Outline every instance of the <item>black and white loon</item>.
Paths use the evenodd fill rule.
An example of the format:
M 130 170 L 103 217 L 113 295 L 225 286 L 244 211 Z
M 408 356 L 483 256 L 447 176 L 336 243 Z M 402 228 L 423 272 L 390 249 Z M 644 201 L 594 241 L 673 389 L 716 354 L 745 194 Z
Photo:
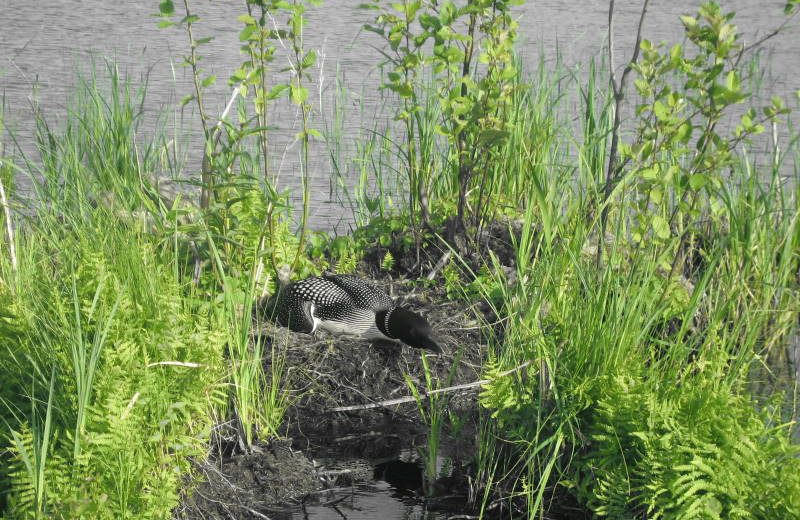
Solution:
M 322 277 L 311 277 L 294 282 L 282 289 L 277 304 L 277 322 L 295 332 L 312 333 L 321 328 L 335 334 L 362 336 L 368 339 L 379 339 L 399 341 L 409 346 L 441 353 L 441 348 L 431 337 L 431 327 L 425 318 L 401 306 L 396 306 L 390 297 L 382 290 L 361 278 L 351 275 L 326 275 Z

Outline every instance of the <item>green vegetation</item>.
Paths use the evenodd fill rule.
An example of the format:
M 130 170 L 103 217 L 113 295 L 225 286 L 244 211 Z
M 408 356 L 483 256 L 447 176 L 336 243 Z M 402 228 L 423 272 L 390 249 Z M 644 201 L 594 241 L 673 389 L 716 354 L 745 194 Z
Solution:
M 201 22 L 184 0 L 182 14 L 167 0 L 159 5 L 161 27 L 180 26 L 188 36 L 195 91 L 183 103 L 196 103 L 204 131 L 201 193 L 196 204 L 160 193 L 154 172 L 175 171 L 177 152 L 160 124 L 152 137 L 141 129 L 145 89 L 122 79 L 114 66 L 80 79 L 64 121 L 56 126 L 37 110 L 36 157 L 0 149 L 0 514 L 4 518 L 170 518 L 193 471 L 191 460 L 206 457 L 215 425 L 230 420 L 242 451 L 283 432 L 284 412 L 291 404 L 284 344 L 260 339 L 251 309 L 274 292 L 282 267 L 298 278 L 330 269 L 351 273 L 370 253 L 384 272 L 421 275 L 420 255 L 448 252 L 450 260 L 434 271 L 449 297 L 484 303 L 487 343 L 470 495 L 478 512 L 490 516 L 501 509 L 514 518 L 542 518 L 568 497 L 600 518 L 800 518 L 800 453 L 795 422 L 798 382 L 785 376 L 790 338 L 798 332 L 800 292 L 800 149 L 788 102 L 775 97 L 763 104 L 752 94 L 761 88 L 755 48 L 743 46 L 731 15 L 712 2 L 683 17 L 687 47 L 658 45 L 642 39 L 620 79 L 593 60 L 581 74 L 541 65 L 530 75 L 512 55 L 516 32 L 511 1 L 374 1 L 366 5 L 371 29 L 387 39 L 385 89 L 396 101 L 396 124 L 370 130 L 356 143 L 357 187 L 348 200 L 360 226 L 352 235 L 333 238 L 307 229 L 309 209 L 308 157 L 322 149 L 307 84 L 317 54 L 303 47 L 304 2 L 248 0 L 240 16 L 243 62 L 230 76 L 234 94 L 220 122 L 207 113 L 202 94 L 216 79 L 200 70 Z M 283 100 L 299 109 L 303 209 L 297 222 L 269 164 L 270 106 Z M 441 393 L 422 394 L 453 383 L 436 379 L 424 354 L 425 388 L 406 378 L 430 434 L 423 455 L 429 493 L 439 470 L 439 443 L 449 430 L 463 429 Z M 342 134 L 335 123 L 325 134 L 337 182 L 346 171 L 337 140 Z M 511 243 L 506 254 L 486 247 L 487 228 L 507 228 Z M 13 183 L 24 175 L 34 184 L 35 198 L 26 201 Z M 281 52 L 291 65 L 275 73 L 270 67 Z M 787 21 L 796 15 L 799 5 L 793 0 L 786 5 Z M 630 73 L 635 91 L 623 95 Z
M 7 155 L 3 166 L 36 173 L 37 215 L 16 220 L 17 266 L 4 254 L 0 266 L 0 284 L 3 382 L 0 398 L 0 419 L 3 425 L 3 504 L 6 517 L 49 517 L 57 513 L 65 517 L 138 518 L 168 511 L 176 503 L 184 474 L 190 471 L 189 456 L 203 456 L 214 420 L 211 408 L 224 408 L 225 389 L 222 356 L 226 327 L 201 289 L 187 285 L 186 259 L 169 231 L 153 234 L 143 212 L 140 216 L 127 208 L 152 206 L 150 186 L 142 179 L 156 162 L 155 142 L 136 141 L 141 117 L 136 108 L 145 92 L 120 82 L 114 68 L 109 69 L 110 89 L 104 90 L 92 79 L 81 84 L 63 129 L 56 131 L 39 119 L 39 162 L 14 163 Z M 122 208 L 101 203 L 113 197 Z

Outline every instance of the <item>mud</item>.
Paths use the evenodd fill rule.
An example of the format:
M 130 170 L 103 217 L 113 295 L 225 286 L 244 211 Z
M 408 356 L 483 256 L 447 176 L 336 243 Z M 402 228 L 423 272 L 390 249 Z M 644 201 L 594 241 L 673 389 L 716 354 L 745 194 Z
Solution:
M 338 407 L 369 405 L 411 394 L 407 379 L 420 390 L 426 389 L 425 376 L 420 351 L 393 343 L 372 343 L 350 339 L 336 339 L 326 335 L 316 338 L 292 333 L 282 329 L 273 331 L 272 339 L 280 346 L 286 346 L 288 373 L 297 397 L 287 416 L 288 433 L 296 446 L 320 456 L 329 455 L 332 449 L 337 454 L 355 454 L 369 458 L 385 458 L 407 445 L 409 436 L 423 433 L 416 402 L 340 412 L 332 411 Z M 469 311 L 461 304 L 443 301 L 436 290 L 418 290 L 408 282 L 393 281 L 384 285 L 397 302 L 425 315 L 432 324 L 445 353 L 437 356 L 426 354 L 433 380 L 443 387 L 477 380 L 486 347 L 481 341 L 478 321 L 469 317 Z M 466 420 L 475 412 L 475 391 L 454 393 L 447 396 L 449 413 Z
M 428 431 L 415 401 L 391 402 L 412 395 L 411 384 L 421 391 L 428 390 L 421 351 L 397 344 L 330 336 L 323 331 L 315 335 L 297 334 L 261 319 L 256 331 L 266 345 L 262 368 L 269 374 L 274 362 L 270 353 L 282 356 L 291 397 L 282 430 L 283 440 L 273 441 L 245 453 L 233 426 L 220 424 L 209 458 L 198 466 L 200 482 L 187 490 L 187 496 L 175 517 L 188 520 L 203 519 L 364 518 L 401 519 L 475 518 L 474 498 L 479 502 L 483 490 L 474 488 L 472 460 L 476 450 L 478 419 L 477 387 L 439 394 L 445 405 L 437 479 L 425 494 L 420 461 Z M 367 254 L 357 271 L 387 291 L 396 302 L 424 315 L 433 326 L 435 338 L 445 351 L 439 355 L 425 354 L 434 387 L 450 387 L 478 381 L 487 352 L 486 336 L 503 337 L 497 326 L 485 325 L 496 320 L 486 303 L 448 300 L 441 276 L 443 250 L 435 244 L 426 244 L 418 254 L 394 248 L 377 248 Z M 519 235 L 519 222 L 494 223 L 481 236 L 471 252 L 458 261 L 476 273 L 491 249 L 505 270 L 507 283 L 514 283 L 514 259 L 511 235 Z M 525 513 L 506 499 L 494 500 L 484 512 L 487 518 L 502 518 Z M 545 518 L 585 518 L 567 496 L 561 511 Z M 390 273 L 378 268 L 387 250 L 398 260 Z M 429 273 L 433 281 L 421 282 Z
M 203 519 L 297 518 L 299 508 L 352 501 L 378 482 L 389 483 L 389 491 L 415 503 L 422 500 L 422 477 L 417 452 L 425 443 L 427 428 L 414 401 L 382 406 L 378 402 L 412 395 L 406 378 L 421 391 L 427 390 L 421 351 L 394 343 L 372 343 L 354 338 L 334 337 L 323 332 L 313 336 L 295 333 L 265 321 L 257 332 L 266 343 L 265 352 L 285 355 L 286 380 L 292 396 L 283 427 L 284 440 L 269 442 L 245 453 L 232 426 L 220 425 L 208 460 L 198 465 L 199 482 L 187 490 L 186 497 L 174 517 L 188 520 Z M 478 380 L 486 349 L 474 308 L 465 303 L 446 300 L 442 287 L 423 287 L 417 283 L 372 270 L 368 264 L 361 266 L 362 274 L 370 277 L 398 302 L 427 317 L 444 352 L 440 355 L 426 354 L 431 376 L 439 387 L 451 386 Z M 477 416 L 476 389 L 444 394 L 446 409 L 442 445 L 442 479 L 437 482 L 435 496 L 427 498 L 426 508 L 466 509 L 467 488 L 462 469 L 474 453 Z M 273 361 L 268 354 L 262 362 L 268 374 Z M 369 408 L 340 411 L 334 409 L 347 406 Z M 398 471 L 400 458 L 410 465 Z

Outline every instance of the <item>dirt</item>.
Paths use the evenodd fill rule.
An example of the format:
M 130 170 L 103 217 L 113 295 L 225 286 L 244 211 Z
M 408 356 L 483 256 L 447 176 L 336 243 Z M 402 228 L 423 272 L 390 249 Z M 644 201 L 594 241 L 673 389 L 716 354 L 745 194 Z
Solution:
M 216 520 L 229 519 L 272 518 L 286 509 L 281 505 L 322 488 L 322 484 L 316 476 L 316 469 L 311 461 L 302 453 L 291 448 L 291 443 L 286 441 L 273 441 L 263 445 L 255 446 L 248 454 L 239 454 L 218 458 L 213 457 L 198 466 L 200 481 L 187 495 L 180 507 L 175 513 L 175 518 Z
M 210 519 L 281 518 L 292 505 L 324 500 L 323 489 L 339 489 L 378 478 L 387 480 L 385 463 L 413 453 L 425 443 L 427 428 L 414 401 L 380 405 L 384 401 L 413 395 L 406 378 L 421 391 L 427 389 L 421 351 L 400 344 L 363 341 L 355 338 L 335 337 L 323 332 L 316 335 L 299 334 L 266 322 L 258 332 L 267 343 L 265 352 L 284 352 L 287 381 L 291 390 L 291 404 L 284 419 L 284 440 L 259 445 L 245 454 L 231 425 L 220 425 L 209 459 L 197 465 L 201 480 L 189 492 L 175 516 L 182 519 Z M 426 354 L 432 378 L 440 388 L 478 381 L 486 349 L 473 305 L 446 300 L 441 286 L 424 287 L 412 281 L 382 273 L 367 264 L 360 269 L 400 303 L 425 316 L 433 326 L 436 339 L 445 351 L 440 355 Z M 477 416 L 477 388 L 445 394 L 446 406 L 442 454 L 451 470 L 435 486 L 441 504 L 464 508 L 467 491 L 462 469 L 474 453 Z M 411 480 L 420 482 L 407 492 L 422 495 L 421 480 L 411 471 Z M 264 369 L 269 373 L 272 361 L 268 355 L 264 360 Z M 341 411 L 335 409 L 349 406 L 366 408 Z
M 379 480 L 389 483 L 393 496 L 398 494 L 424 505 L 424 512 L 445 511 L 432 518 L 472 518 L 477 512 L 469 497 L 479 500 L 484 490 L 470 487 L 475 472 L 471 462 L 476 451 L 479 406 L 477 400 L 478 387 L 439 394 L 445 402 L 439 463 L 442 469 L 430 492 L 424 494 L 420 455 L 429 431 L 412 396 L 410 384 L 423 392 L 428 388 L 420 350 L 394 343 L 371 342 L 320 333 L 316 335 L 297 334 L 268 322 L 259 325 L 257 333 L 266 341 L 266 353 L 277 352 L 285 356 L 286 382 L 291 390 L 291 400 L 282 429 L 283 439 L 261 444 L 245 453 L 231 424 L 219 425 L 208 460 L 198 464 L 199 482 L 190 487 L 175 517 L 182 519 L 277 519 L 297 517 L 298 510 L 308 519 L 307 505 L 336 509 L 330 517 L 347 517 L 336 505 L 353 504 L 365 493 L 386 493 L 385 488 L 373 485 Z M 435 267 L 443 252 L 431 244 L 418 255 L 394 249 L 393 254 L 399 261 L 389 274 L 378 267 L 386 251 L 376 247 L 359 266 L 359 273 L 386 290 L 398 302 L 425 316 L 433 326 L 435 338 L 445 351 L 439 355 L 425 354 L 435 387 L 450 387 L 479 381 L 488 349 L 484 337 L 489 331 L 486 324 L 496 319 L 486 304 L 447 300 L 440 273 Z M 465 260 L 475 272 L 485 254 L 492 249 L 507 274 L 508 283 L 514 283 L 511 233 L 519 234 L 519 222 L 492 225 L 480 240 L 478 250 Z M 566 492 L 544 518 L 590 518 Z M 493 500 L 484 512 L 489 519 L 524 515 L 524 501 L 510 505 L 508 499 Z M 413 279 L 433 270 L 434 282 L 423 283 Z M 268 374 L 273 361 L 267 354 L 262 366 Z M 393 518 L 388 510 L 381 510 L 382 518 Z

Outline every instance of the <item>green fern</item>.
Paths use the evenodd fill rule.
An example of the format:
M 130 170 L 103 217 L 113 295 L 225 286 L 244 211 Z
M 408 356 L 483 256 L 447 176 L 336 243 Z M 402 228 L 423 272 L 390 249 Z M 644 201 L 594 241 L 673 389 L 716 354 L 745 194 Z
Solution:
M 381 265 L 381 269 L 388 272 L 392 270 L 395 264 L 395 260 L 391 252 L 387 250 L 382 260 Z
M 764 496 L 800 496 L 799 480 L 790 476 L 799 471 L 798 448 L 766 426 L 769 420 L 758 413 L 747 400 L 709 382 L 698 381 L 677 391 L 660 391 L 644 382 L 616 381 L 607 398 L 598 403 L 591 420 L 592 450 L 580 463 L 583 479 L 579 488 L 581 496 L 597 515 L 613 518 L 627 518 L 645 513 L 652 519 L 743 519 L 797 518 L 800 512 L 797 502 L 763 501 Z
M 341 274 L 345 274 L 354 272 L 357 266 L 359 260 L 359 256 L 354 250 L 348 250 L 341 253 L 336 262 L 336 273 Z

